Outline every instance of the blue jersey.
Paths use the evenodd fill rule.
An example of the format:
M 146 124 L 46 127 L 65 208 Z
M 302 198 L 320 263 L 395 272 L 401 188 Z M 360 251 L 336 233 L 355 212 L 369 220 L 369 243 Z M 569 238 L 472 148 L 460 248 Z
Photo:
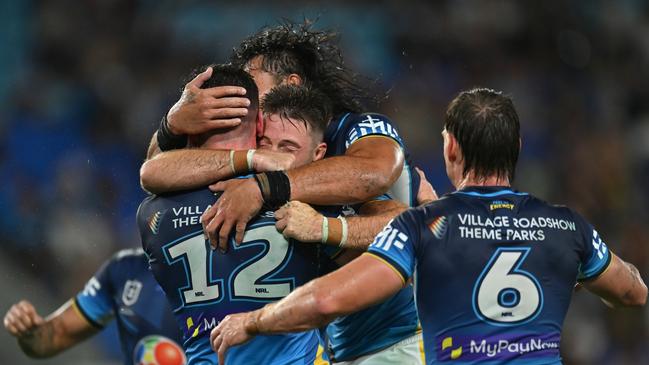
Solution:
M 145 354 L 146 348 L 160 344 L 176 358 L 174 364 L 185 364 L 183 352 L 180 346 L 181 334 L 162 290 L 148 269 L 148 261 L 142 249 L 120 251 L 104 264 L 88 282 L 83 291 L 74 298 L 74 306 L 89 323 L 100 330 L 111 320 L 116 318 L 125 365 L 139 364 Z
M 387 193 L 389 198 L 400 201 L 407 206 L 416 206 L 417 193 L 420 185 L 420 178 L 411 161 L 410 156 L 393 122 L 386 116 L 374 113 L 365 113 L 361 114 L 347 113 L 329 123 L 323 139 L 327 144 L 327 150 L 326 157 L 343 155 L 352 144 L 363 138 L 380 137 L 392 139 L 402 148 L 405 158 L 403 169 L 401 175 Z
M 287 295 L 294 289 L 320 275 L 326 268 L 326 262 L 320 261 L 319 246 L 289 243 L 276 229 L 273 211 L 264 213 L 249 222 L 242 243 L 237 245 L 231 238 L 227 254 L 212 250 L 203 235 L 200 216 L 216 199 L 215 195 L 206 188 L 192 191 L 149 197 L 139 206 L 138 220 L 143 246 L 149 258 L 152 271 L 165 292 L 178 322 L 184 331 L 184 348 L 190 364 L 217 364 L 218 360 L 209 343 L 210 331 L 228 314 L 259 309 L 267 303 L 279 300 Z M 258 336 L 246 344 L 229 349 L 225 364 L 314 364 L 319 346 L 316 330 L 306 332 L 267 336 Z
M 612 256 L 597 232 L 582 218 L 568 208 L 550 205 L 530 195 L 501 187 L 478 188 L 473 186 L 448 195 L 438 201 L 403 213 L 387 226 L 378 236 L 366 254 L 375 255 L 395 269 L 404 280 L 414 276 L 418 313 L 423 326 L 426 358 L 429 365 L 450 361 L 455 364 L 561 364 L 559 346 L 562 326 L 576 281 L 594 279 L 607 268 Z
M 415 334 L 420 330 L 413 295 L 413 288 L 409 285 L 387 301 L 350 315 L 337 318 L 326 329 L 328 348 L 331 356 L 337 361 L 346 361 L 382 350 Z M 395 126 L 386 116 L 371 113 L 363 114 L 348 113 L 330 123 L 325 134 L 325 141 L 328 145 L 327 156 L 343 155 L 352 144 L 363 138 L 379 137 L 392 139 L 403 148 L 406 159 L 401 175 L 386 195 L 391 198 L 410 206 L 416 205 L 416 198 L 420 180 L 417 174 Z

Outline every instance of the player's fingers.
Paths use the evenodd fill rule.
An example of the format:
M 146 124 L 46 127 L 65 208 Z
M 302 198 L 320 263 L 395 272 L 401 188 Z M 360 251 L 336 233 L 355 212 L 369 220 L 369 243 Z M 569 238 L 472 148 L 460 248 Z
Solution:
M 274 216 L 276 220 L 280 220 L 284 218 L 288 209 L 287 205 L 289 204 L 287 203 L 276 211 L 275 212 Z
M 14 305 L 14 310 L 12 314 L 14 319 L 14 323 L 17 325 L 19 324 L 22 328 L 28 329 L 32 327 L 32 323 L 30 315 L 23 307 L 22 303 L 17 303 L 19 304 Z
M 211 109 L 230 108 L 247 108 L 250 104 L 250 100 L 245 97 L 227 97 L 215 98 L 211 96 L 205 101 L 205 106 Z
M 215 353 L 218 349 L 218 346 L 220 338 L 219 333 L 220 335 L 220 326 L 217 326 L 211 331 L 210 336 L 210 343 Z
M 213 72 L 213 68 L 211 67 L 207 67 L 206 70 L 200 73 L 185 86 L 188 87 L 192 86 L 198 88 L 200 88 L 204 82 L 210 78 Z
M 220 181 L 222 182 L 218 182 L 209 186 L 209 189 L 214 192 L 223 191 L 227 188 L 228 185 L 226 181 Z
M 212 109 L 204 112 L 203 116 L 211 120 L 228 119 L 242 118 L 248 115 L 248 109 L 244 108 L 224 108 L 220 109 Z
M 243 240 L 245 232 L 246 224 L 245 222 L 237 222 L 235 226 L 235 239 L 237 244 L 241 244 Z
M 283 232 L 285 230 L 288 221 L 286 219 L 283 219 L 276 221 L 276 227 L 279 232 Z
M 200 220 L 201 223 L 203 228 L 204 236 L 209 239 L 209 235 L 207 234 L 208 230 L 208 226 L 212 221 L 215 216 L 218 209 L 217 204 L 213 205 L 202 214 Z
M 223 215 L 217 214 L 209 223 L 205 229 L 204 233 L 207 234 L 211 247 L 214 249 L 218 248 L 218 233 L 220 228 L 223 223 Z
M 222 252 L 226 252 L 228 248 L 228 240 L 233 226 L 235 222 L 232 220 L 228 220 L 226 219 L 221 226 L 218 236 L 218 242 L 217 240 L 218 247 Z
M 213 88 L 203 89 L 205 94 L 211 96 L 215 98 L 220 98 L 228 96 L 242 96 L 246 94 L 246 89 L 242 87 L 236 86 L 218 86 Z
M 237 126 L 242 123 L 242 119 L 240 118 L 231 118 L 227 119 L 222 119 L 210 120 L 204 123 L 207 125 L 207 126 L 209 130 L 216 129 L 223 129 L 232 128 Z
M 226 342 L 225 340 L 221 342 L 219 347 L 217 353 L 219 360 L 219 364 L 221 365 L 225 365 L 225 360 L 226 354 L 228 347 L 227 340 Z

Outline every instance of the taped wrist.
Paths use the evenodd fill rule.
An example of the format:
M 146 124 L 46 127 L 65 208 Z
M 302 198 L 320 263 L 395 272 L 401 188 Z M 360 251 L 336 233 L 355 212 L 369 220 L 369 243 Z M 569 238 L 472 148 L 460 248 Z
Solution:
M 230 150 L 230 166 L 234 174 L 237 175 L 247 173 L 253 170 L 252 162 L 255 151 L 253 148 L 249 150 Z
M 187 135 L 177 135 L 172 133 L 169 128 L 168 124 L 167 115 L 165 114 L 160 123 L 157 133 L 157 139 L 158 145 L 161 151 L 166 151 L 183 148 L 187 146 Z
M 263 207 L 266 210 L 276 210 L 278 209 L 290 200 L 291 193 L 290 180 L 284 171 L 274 171 L 272 172 L 268 172 L 257 174 L 255 175 L 255 179 L 259 187 L 264 202 Z

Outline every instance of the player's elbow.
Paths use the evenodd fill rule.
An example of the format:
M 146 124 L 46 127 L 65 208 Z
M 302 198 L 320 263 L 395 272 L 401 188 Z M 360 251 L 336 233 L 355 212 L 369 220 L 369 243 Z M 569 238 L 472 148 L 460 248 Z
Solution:
M 150 159 L 143 163 L 140 169 L 140 183 L 142 188 L 147 191 L 155 194 L 164 191 L 164 186 L 161 186 L 162 182 L 157 180 L 157 170 L 159 169 L 156 159 Z
M 369 200 L 387 192 L 398 179 L 403 169 L 403 163 L 399 164 L 391 160 L 389 164 L 384 161 L 376 161 L 373 163 L 367 165 L 367 169 L 360 174 L 359 179 L 359 184 L 363 187 L 362 191 L 364 195 L 360 200 L 365 201 Z
M 647 287 L 644 282 L 640 281 L 633 290 L 628 291 L 624 297 L 623 304 L 630 307 L 640 307 L 646 304 L 648 292 Z

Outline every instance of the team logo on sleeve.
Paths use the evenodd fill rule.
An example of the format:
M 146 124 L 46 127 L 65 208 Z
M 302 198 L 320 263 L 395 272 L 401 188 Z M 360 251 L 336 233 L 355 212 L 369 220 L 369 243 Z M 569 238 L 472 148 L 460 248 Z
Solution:
M 139 297 L 142 287 L 142 283 L 137 280 L 127 280 L 124 286 L 122 297 L 122 301 L 126 306 L 130 306 L 136 303 Z
M 389 225 L 384 228 L 384 230 L 378 234 L 372 246 L 378 249 L 382 249 L 385 251 L 389 251 L 392 246 L 396 247 L 401 250 L 403 250 L 405 246 L 404 245 L 408 240 L 409 237 L 404 233 L 395 228 Z
M 83 295 L 88 296 L 96 296 L 98 291 L 101 289 L 101 285 L 99 281 L 94 277 L 92 277 L 87 283 L 84 288 L 83 293 Z
M 447 220 L 446 216 L 439 216 L 433 220 L 431 224 L 429 224 L 429 227 L 433 234 L 437 239 L 441 239 L 443 237 L 447 230 Z
M 378 118 L 374 118 L 370 115 L 367 115 L 365 119 L 356 125 L 349 133 L 346 145 L 347 147 L 363 136 L 377 134 L 378 135 L 386 135 L 400 141 L 400 138 L 393 126 Z
M 158 211 L 149 217 L 148 222 L 148 226 L 151 231 L 154 235 L 157 235 L 159 231 L 161 221 L 164 214 L 164 212 L 162 211 Z
M 607 251 L 607 247 L 605 243 L 604 243 L 596 230 L 593 230 L 593 235 L 592 244 L 594 248 L 597 253 L 599 259 L 602 260 Z

